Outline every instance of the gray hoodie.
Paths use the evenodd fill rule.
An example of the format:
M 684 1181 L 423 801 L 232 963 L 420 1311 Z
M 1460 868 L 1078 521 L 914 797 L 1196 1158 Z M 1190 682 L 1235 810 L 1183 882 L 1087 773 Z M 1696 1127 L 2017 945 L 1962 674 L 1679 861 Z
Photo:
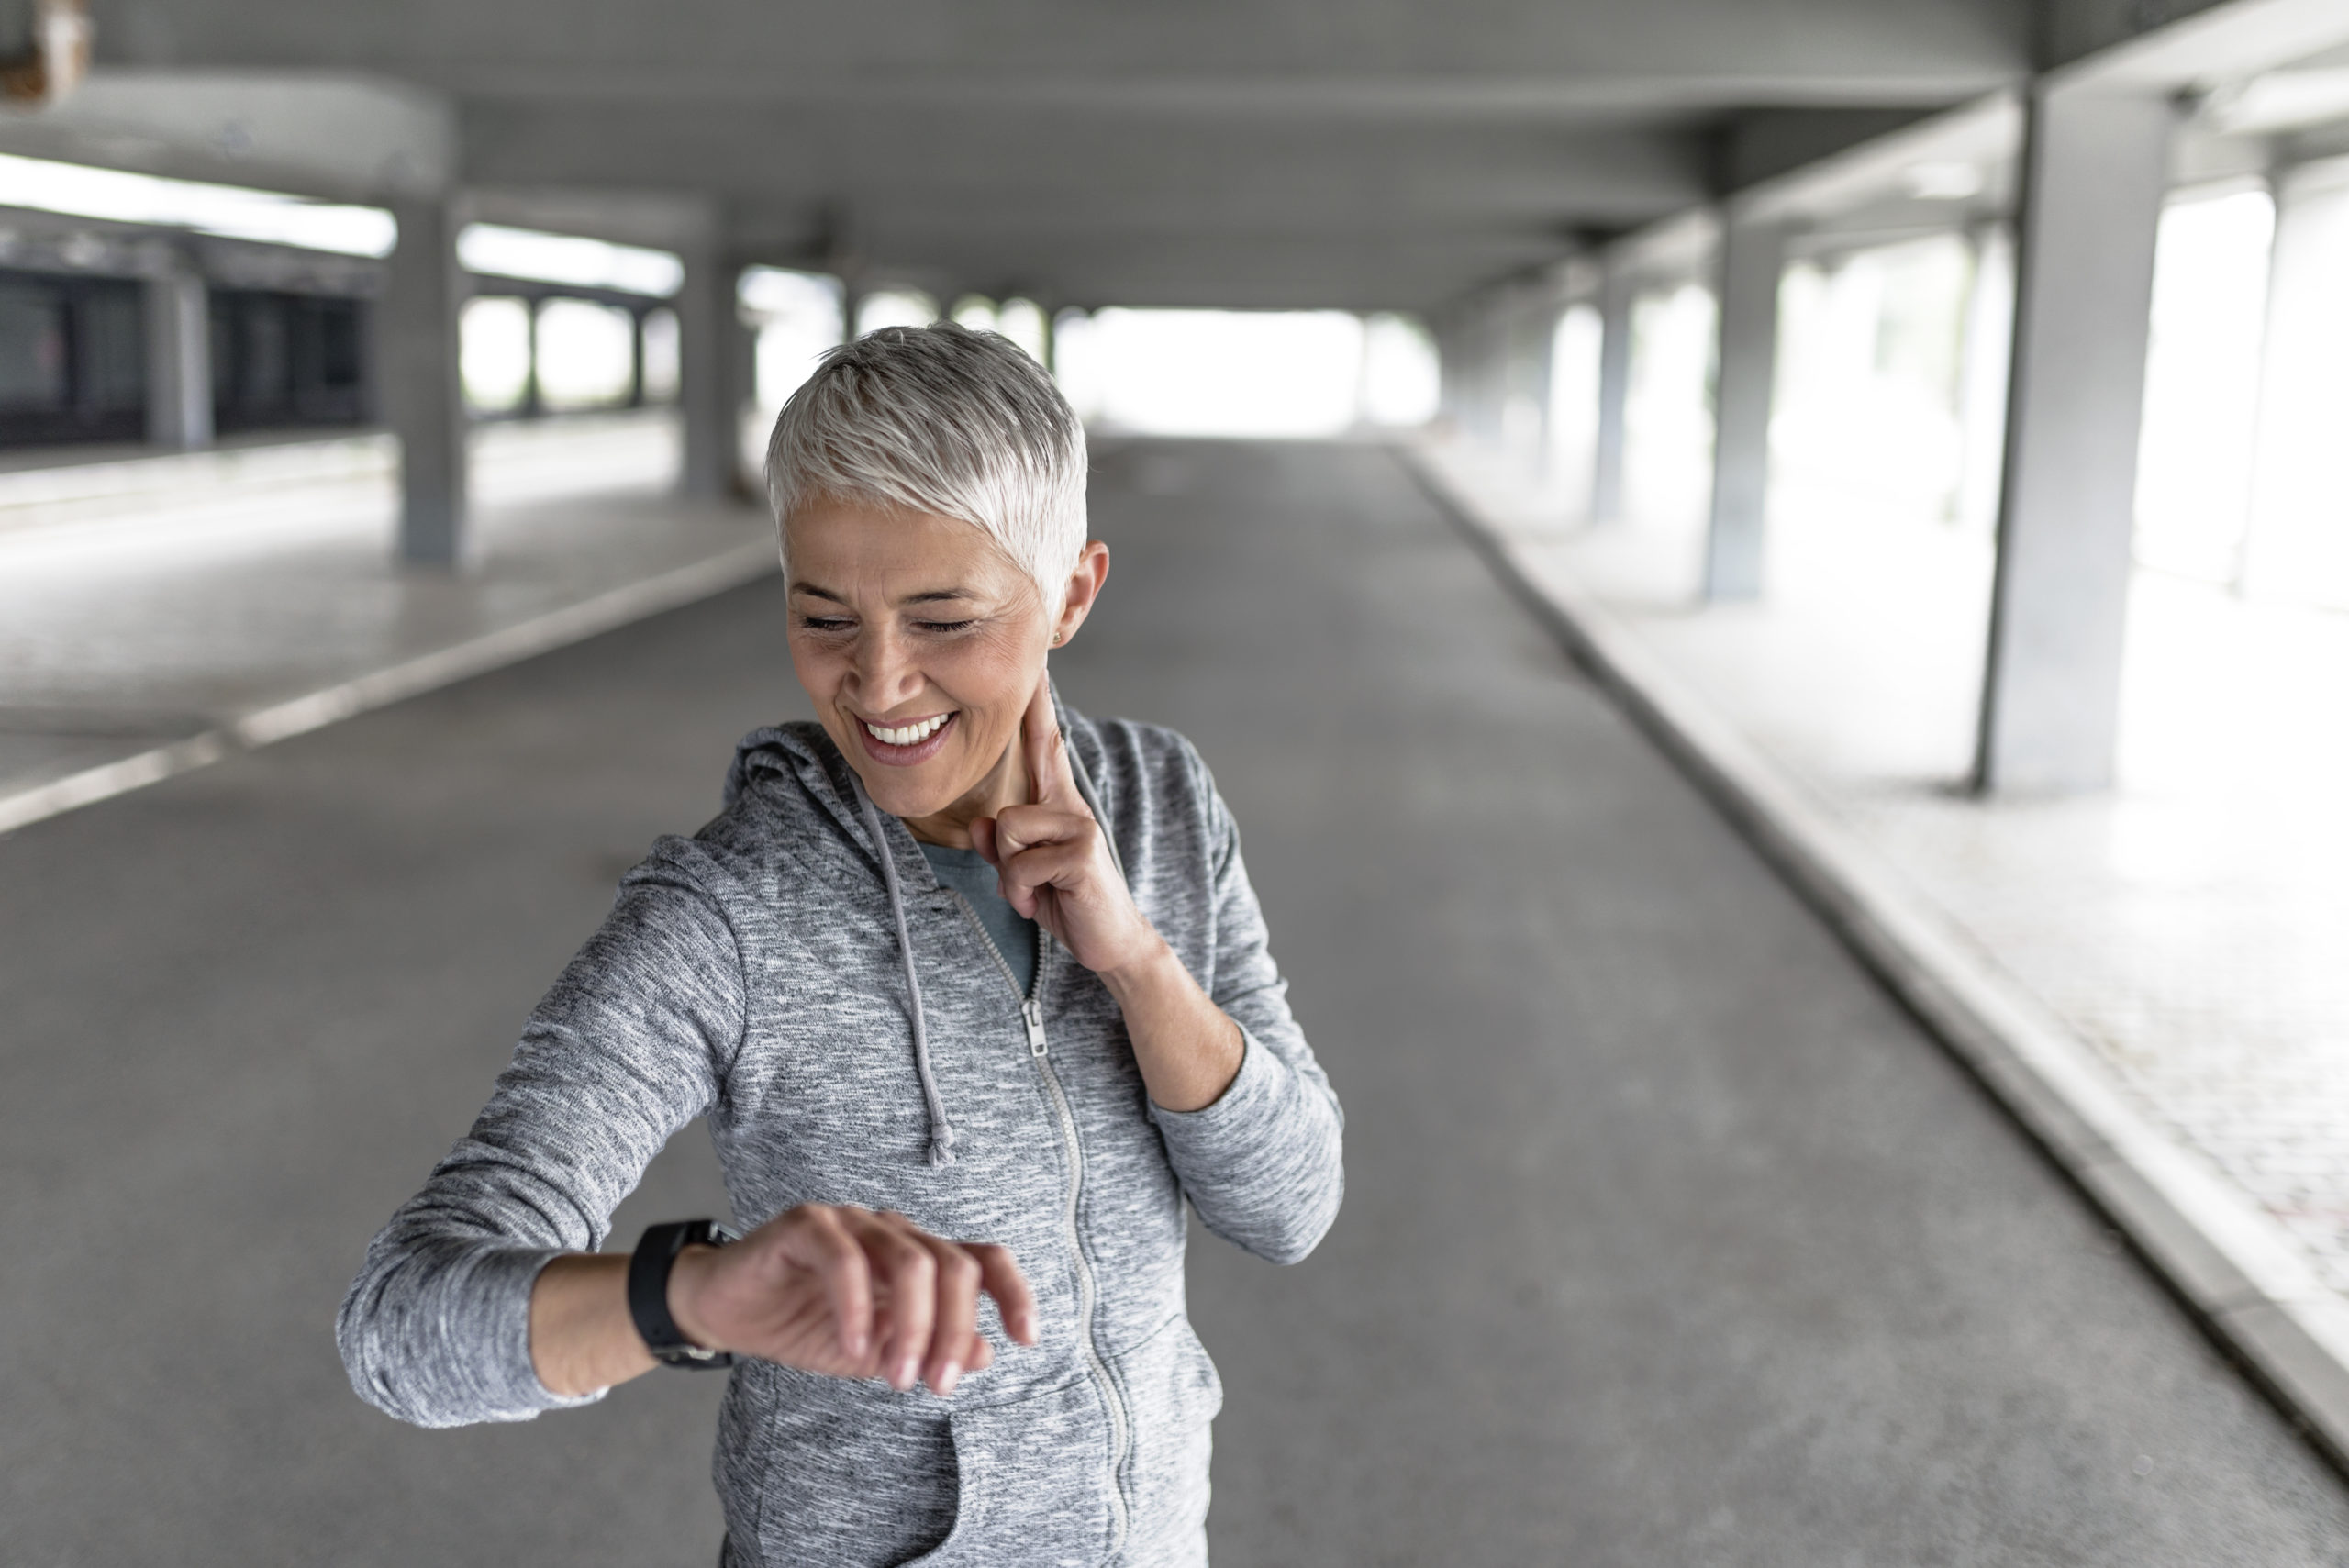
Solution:
M 1288 1008 L 1231 817 L 1193 748 L 1171 730 L 1063 714 L 1072 756 L 1141 909 L 1246 1039 L 1240 1074 L 1213 1106 L 1180 1115 L 1150 1104 L 1116 1004 L 1097 978 L 1046 935 L 1032 991 L 1022 999 L 967 901 L 941 884 L 900 821 L 872 811 L 847 763 L 817 725 L 757 730 L 739 747 L 721 815 L 691 839 L 663 838 L 623 881 L 611 914 L 534 1013 L 482 1117 L 373 1241 L 339 1316 L 338 1341 L 356 1391 L 389 1415 L 428 1427 L 526 1418 L 566 1404 L 534 1375 L 528 1342 L 528 1302 L 538 1271 L 556 1254 L 600 1246 L 614 1209 L 674 1131 L 707 1115 L 740 1229 L 809 1200 L 899 1209 L 931 1232 L 1008 1245 L 1037 1294 L 1040 1343 L 1015 1345 L 986 1302 L 980 1321 L 996 1357 L 947 1399 L 750 1361 L 735 1368 L 723 1407 L 713 1472 L 726 1513 L 729 1564 L 1203 1565 L 1209 1442 L 1220 1385 L 1185 1314 L 1183 1202 L 1216 1234 L 1279 1263 L 1303 1259 L 1332 1222 L 1341 1195 L 1340 1107 Z

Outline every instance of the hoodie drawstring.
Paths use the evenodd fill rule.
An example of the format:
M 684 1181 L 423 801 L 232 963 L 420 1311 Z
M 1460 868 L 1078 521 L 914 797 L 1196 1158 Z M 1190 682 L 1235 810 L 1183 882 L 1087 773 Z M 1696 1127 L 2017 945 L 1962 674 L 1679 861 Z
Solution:
M 907 917 L 894 859 L 878 812 L 861 781 L 851 768 L 850 778 L 878 857 L 896 926 L 908 989 L 916 1068 L 930 1122 L 929 1163 L 936 1168 L 953 1164 L 956 1135 L 936 1084 L 928 1047 L 924 1005 L 915 962 Z M 1126 872 L 1115 840 L 1107 831 L 1108 817 L 1091 777 L 1072 747 L 1068 753 L 1073 777 L 1080 795 L 1103 828 L 1103 835 L 1121 880 Z M 729 805 L 737 787 L 729 777 Z M 1062 718 L 1064 745 L 1067 721 Z
M 934 1079 L 927 1040 L 925 1012 L 910 938 L 908 920 L 891 850 L 875 806 L 852 771 L 851 777 L 879 860 L 896 929 L 908 988 L 916 1068 L 930 1122 L 929 1163 L 936 1168 L 953 1164 L 955 1134 Z

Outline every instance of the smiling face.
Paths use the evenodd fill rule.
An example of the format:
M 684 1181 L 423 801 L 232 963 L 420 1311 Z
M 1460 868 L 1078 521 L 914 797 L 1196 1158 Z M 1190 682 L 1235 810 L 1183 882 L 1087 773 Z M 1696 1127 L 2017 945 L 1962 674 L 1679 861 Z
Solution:
M 819 498 L 795 509 L 787 525 L 789 644 L 796 674 L 814 702 L 818 717 L 880 808 L 907 820 L 918 838 L 964 847 L 969 821 L 1024 798 L 1025 770 L 1015 742 L 1051 646 L 1081 625 L 1107 573 L 1108 551 L 1097 540 L 1085 546 L 1059 615 L 1052 616 L 1036 584 L 979 528 L 961 520 Z

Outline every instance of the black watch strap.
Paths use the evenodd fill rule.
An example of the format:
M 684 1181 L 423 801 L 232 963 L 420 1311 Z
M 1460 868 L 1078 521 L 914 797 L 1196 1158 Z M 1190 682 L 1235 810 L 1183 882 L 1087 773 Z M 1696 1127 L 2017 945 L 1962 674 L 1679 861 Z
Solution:
M 667 1305 L 667 1289 L 675 1259 L 689 1245 L 722 1246 L 734 1238 L 707 1218 L 652 1225 L 644 1232 L 631 1258 L 628 1277 L 628 1301 L 633 1322 L 651 1355 L 665 1365 L 697 1369 L 731 1366 L 734 1358 L 729 1351 L 706 1350 L 689 1341 L 674 1320 Z

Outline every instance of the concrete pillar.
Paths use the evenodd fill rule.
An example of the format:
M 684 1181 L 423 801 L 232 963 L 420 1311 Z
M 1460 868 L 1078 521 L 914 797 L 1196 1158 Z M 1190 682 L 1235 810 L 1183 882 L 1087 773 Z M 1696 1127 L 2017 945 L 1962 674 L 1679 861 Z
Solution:
M 144 280 L 144 305 L 147 440 L 173 450 L 191 450 L 210 447 L 214 439 L 213 399 L 208 291 L 203 277 L 178 257 Z
M 1555 312 L 1547 301 L 1513 304 L 1503 336 L 1504 433 L 1508 448 L 1531 473 L 1546 478 L 1553 460 L 1549 439 Z
M 1637 281 L 1626 262 L 1611 258 L 1605 266 L 1598 303 L 1601 330 L 1589 516 L 1594 524 L 1619 520 L 1623 513 L 1625 420 L 1631 366 L 1632 321 Z
M 386 424 L 400 442 L 399 558 L 412 565 L 455 566 L 462 555 L 467 508 L 467 420 L 461 377 L 459 324 L 469 286 L 455 254 L 458 217 L 445 199 L 395 204 L 398 240 L 388 265 L 384 292 L 374 312 L 382 406 Z
M 518 414 L 523 419 L 536 420 L 545 413 L 540 373 L 540 312 L 546 302 L 544 298 L 526 296 L 524 303 L 526 313 L 527 367 Z
M 1775 377 L 1779 289 L 1785 252 L 1785 234 L 1778 223 L 1731 212 L 1722 228 L 1718 271 L 1718 351 L 1713 486 L 1704 580 L 1705 597 L 1714 601 L 1753 599 L 1760 595 L 1763 584 L 1769 461 L 1768 443 Z
M 2132 559 L 2133 497 L 2156 234 L 2166 185 L 2175 108 L 2170 98 L 2150 93 L 2036 88 L 2029 105 L 2017 233 L 2017 297 L 1994 593 L 1975 780 L 1980 790 L 2043 793 L 2099 789 L 2111 783 Z
M 739 311 L 729 318 L 731 354 L 728 385 L 729 407 L 735 412 L 728 427 L 731 432 L 733 460 L 729 473 L 732 495 L 750 499 L 755 495 L 751 484 L 752 461 L 743 447 L 744 412 L 753 408 L 757 401 L 759 328 L 742 317 Z M 762 432 L 761 449 L 763 452 L 766 432 Z
M 645 323 L 650 311 L 638 309 L 632 313 L 630 341 L 630 382 L 627 406 L 632 409 L 643 406 L 646 401 L 646 359 Z
M 715 245 L 685 253 L 685 279 L 676 301 L 680 344 L 680 407 L 684 434 L 679 491 L 689 497 L 713 498 L 733 495 L 738 489 L 740 410 L 744 389 L 737 384 L 741 331 L 737 296 L 739 270 L 726 262 L 722 247 Z

